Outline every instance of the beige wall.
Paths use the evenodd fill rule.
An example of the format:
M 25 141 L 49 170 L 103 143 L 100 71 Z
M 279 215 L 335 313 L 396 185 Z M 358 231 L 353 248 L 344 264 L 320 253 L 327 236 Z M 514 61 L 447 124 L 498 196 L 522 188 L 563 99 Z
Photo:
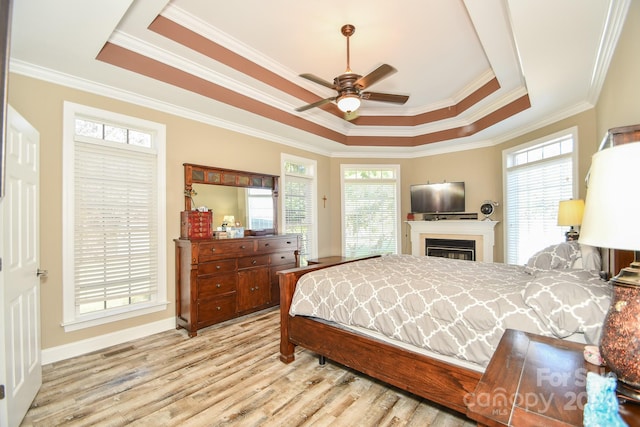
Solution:
M 597 121 L 597 131 L 600 139 L 604 137 L 608 129 L 623 126 L 640 124 L 640 2 L 635 0 L 631 2 L 623 30 L 615 51 L 605 82 L 596 107 Z
M 328 176 L 330 165 L 329 158 L 164 113 L 108 98 L 68 88 L 11 73 L 9 83 L 9 103 L 40 132 L 40 186 L 41 218 L 40 223 L 41 267 L 49 271 L 48 277 L 42 282 L 41 297 L 42 349 L 45 349 L 149 323 L 174 316 L 174 249 L 172 239 L 179 236 L 179 212 L 184 209 L 183 186 L 183 163 L 194 163 L 280 175 L 280 158 L 282 152 L 316 160 L 320 177 Z M 132 116 L 165 124 L 167 132 L 167 184 L 166 188 L 167 242 L 167 298 L 170 304 L 165 311 L 68 333 L 61 328 L 62 316 L 62 122 L 64 100 Z M 319 229 L 330 229 L 329 209 L 319 209 Z M 320 178 L 318 191 L 321 198 L 323 194 L 329 194 L 328 180 Z M 330 235 L 319 233 L 319 247 L 330 247 Z
M 172 239 L 179 235 L 179 213 L 183 208 L 183 163 L 187 162 L 280 175 L 280 154 L 285 153 L 318 160 L 319 256 L 341 254 L 341 236 L 340 163 L 392 163 L 401 165 L 402 187 L 402 219 L 409 211 L 409 186 L 415 183 L 462 180 L 467 184 L 467 212 L 478 212 L 481 202 L 487 199 L 502 201 L 502 150 L 576 125 L 579 130 L 579 180 L 583 181 L 592 157 L 607 129 L 611 127 L 640 123 L 640 88 L 637 77 L 640 73 L 640 57 L 636 54 L 640 32 L 640 2 L 632 2 L 630 12 L 599 101 L 595 108 L 493 147 L 413 159 L 333 159 L 127 103 L 14 74 L 9 75 L 9 103 L 41 132 L 41 267 L 49 270 L 49 276 L 42 284 L 42 347 L 46 349 L 100 335 L 173 317 L 175 308 L 173 304 L 174 251 Z M 62 196 L 62 107 L 65 100 L 158 122 L 167 125 L 167 270 L 169 307 L 162 312 L 65 334 L 60 324 L 62 319 Z M 495 261 L 503 261 L 503 231 L 500 223 L 496 229 Z M 403 226 L 403 252 L 408 253 L 410 246 Z M 493 219 L 501 221 L 503 212 L 499 207 Z M 581 183 L 579 196 L 584 197 L 585 189 Z M 323 196 L 327 197 L 325 208 Z

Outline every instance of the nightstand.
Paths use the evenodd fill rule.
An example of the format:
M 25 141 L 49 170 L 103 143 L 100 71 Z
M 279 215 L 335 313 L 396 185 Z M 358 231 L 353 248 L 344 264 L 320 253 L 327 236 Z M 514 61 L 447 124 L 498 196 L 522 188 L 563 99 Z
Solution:
M 509 329 L 504 334 L 486 370 L 473 394 L 469 396 L 467 404 L 467 416 L 482 425 L 493 426 L 582 426 L 584 406 L 587 402 L 586 383 L 587 372 L 604 373 L 604 368 L 584 362 L 583 351 L 584 345 Z M 620 413 L 629 426 L 640 426 L 640 405 L 628 403 L 620 406 Z

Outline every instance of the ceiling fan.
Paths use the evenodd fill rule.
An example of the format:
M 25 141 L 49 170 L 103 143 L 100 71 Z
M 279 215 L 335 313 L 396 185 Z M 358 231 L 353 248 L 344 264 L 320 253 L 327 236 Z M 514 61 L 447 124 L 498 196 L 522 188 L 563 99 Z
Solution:
M 358 75 L 350 69 L 350 61 L 349 38 L 355 33 L 355 27 L 349 23 L 341 27 L 341 33 L 346 37 L 347 43 L 347 65 L 345 73 L 334 78 L 333 84 L 312 74 L 307 73 L 300 76 L 323 86 L 336 90 L 338 94 L 334 96 L 297 108 L 296 111 L 300 112 L 323 105 L 332 101 L 336 101 L 338 108 L 349 116 L 358 109 L 362 100 L 366 100 L 387 102 L 399 104 L 404 104 L 410 97 L 406 95 L 390 94 L 385 93 L 362 91 L 366 88 L 396 72 L 395 68 L 387 64 L 383 64 L 373 71 L 365 76 Z

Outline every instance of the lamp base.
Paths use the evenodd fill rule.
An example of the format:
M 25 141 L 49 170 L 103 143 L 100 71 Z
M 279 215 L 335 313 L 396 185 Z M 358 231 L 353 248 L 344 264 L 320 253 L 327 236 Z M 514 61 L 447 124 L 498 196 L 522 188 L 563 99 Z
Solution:
M 565 234 L 566 238 L 566 241 L 577 241 L 579 238 L 579 234 L 572 226 L 569 231 L 568 230 Z
M 638 356 L 640 352 L 640 326 L 637 321 L 640 317 L 640 262 L 633 262 L 630 266 L 622 269 L 619 274 L 610 281 L 613 286 L 614 293 L 611 305 L 604 321 L 600 343 L 600 352 L 606 364 L 611 371 L 616 374 L 618 383 L 618 393 L 631 401 L 640 402 L 640 360 Z

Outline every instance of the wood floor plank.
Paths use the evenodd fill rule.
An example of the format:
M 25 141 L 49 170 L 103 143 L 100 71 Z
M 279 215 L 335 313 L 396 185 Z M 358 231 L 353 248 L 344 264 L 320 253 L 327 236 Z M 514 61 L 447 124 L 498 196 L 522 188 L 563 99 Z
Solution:
M 285 366 L 279 359 L 279 310 L 275 308 L 200 330 L 197 337 L 189 338 L 183 330 L 173 330 L 114 346 L 107 349 L 43 366 L 43 385 L 22 423 L 23 427 L 40 426 L 97 426 L 101 427 L 140 426 L 262 426 L 267 427 L 413 426 L 471 427 L 475 424 L 461 415 L 423 401 L 417 397 L 331 362 L 320 366 L 316 355 L 303 349 L 296 349 L 296 361 Z

